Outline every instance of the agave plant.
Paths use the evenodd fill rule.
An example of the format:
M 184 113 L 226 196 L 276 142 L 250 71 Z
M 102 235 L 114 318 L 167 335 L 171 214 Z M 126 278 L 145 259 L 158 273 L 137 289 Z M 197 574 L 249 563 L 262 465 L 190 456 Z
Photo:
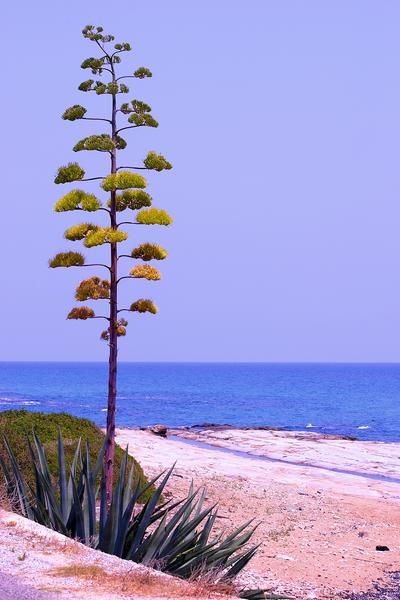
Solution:
M 108 507 L 103 462 L 104 450 L 100 451 L 95 466 L 91 464 L 88 444 L 83 452 L 79 440 L 69 471 L 66 465 L 64 448 L 61 432 L 58 437 L 59 484 L 53 482 L 44 449 L 33 431 L 33 444 L 28 440 L 31 463 L 35 478 L 35 486 L 31 486 L 25 482 L 8 440 L 3 438 L 8 458 L 8 467 L 0 456 L 0 465 L 3 472 L 9 497 L 14 499 L 17 509 L 26 517 L 102 551 L 125 559 L 152 566 L 183 578 L 195 577 L 198 573 L 215 572 L 219 580 L 231 580 L 244 568 L 254 555 L 258 546 L 247 546 L 256 528 L 250 520 L 228 536 L 212 534 L 217 515 L 217 506 L 204 507 L 205 490 L 195 490 L 191 484 L 187 497 L 177 502 L 163 501 L 162 494 L 174 468 L 157 476 L 143 488 L 140 483 L 135 483 L 133 463 L 128 474 L 128 447 L 124 455 L 110 505 Z M 141 495 L 158 481 L 157 487 L 144 505 L 137 503 Z M 256 599 L 262 596 L 243 596 Z

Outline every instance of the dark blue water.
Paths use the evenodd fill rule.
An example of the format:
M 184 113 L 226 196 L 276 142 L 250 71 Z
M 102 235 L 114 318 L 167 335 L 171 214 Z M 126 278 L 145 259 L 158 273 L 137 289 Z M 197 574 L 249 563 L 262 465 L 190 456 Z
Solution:
M 351 435 L 367 440 L 400 441 L 400 364 L 259 364 L 121 363 L 119 368 L 118 425 L 123 426 L 140 426 L 160 422 L 172 426 L 194 425 L 205 422 L 224 423 L 241 426 L 258 425 L 276 426 L 302 431 L 308 426 L 310 431 Z M 103 363 L 0 363 L 0 410 L 23 408 L 35 411 L 52 412 L 66 411 L 75 415 L 89 418 L 103 426 L 105 422 L 107 379 L 107 365 Z

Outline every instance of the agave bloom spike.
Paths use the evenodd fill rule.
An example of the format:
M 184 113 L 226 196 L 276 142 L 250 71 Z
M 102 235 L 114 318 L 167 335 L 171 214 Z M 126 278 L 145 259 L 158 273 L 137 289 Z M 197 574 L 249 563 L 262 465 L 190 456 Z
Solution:
M 165 210 L 153 208 L 151 195 L 146 191 L 148 181 L 137 170 L 158 172 L 171 170 L 172 165 L 163 155 L 152 150 L 147 153 L 140 167 L 124 167 L 119 154 L 127 147 L 127 141 L 119 135 L 124 130 L 133 132 L 137 127 L 157 127 L 158 123 L 151 113 L 151 107 L 143 100 L 135 98 L 127 102 L 118 100 L 121 93 L 125 99 L 130 88 L 121 80 L 129 76 L 140 80 L 152 77 L 151 71 L 145 67 L 140 67 L 126 75 L 118 73 L 122 57 L 132 48 L 128 42 L 113 42 L 113 36 L 104 33 L 102 28 L 89 25 L 82 30 L 83 37 L 94 45 L 95 52 L 81 62 L 81 68 L 91 74 L 78 86 L 80 91 L 98 96 L 107 95 L 110 102 L 110 114 L 98 116 L 89 114 L 86 107 L 79 104 L 70 105 L 62 114 L 63 120 L 72 122 L 89 121 L 102 121 L 107 129 L 102 132 L 84 133 L 72 148 L 74 152 L 96 151 L 100 160 L 106 159 L 98 176 L 86 175 L 85 169 L 74 161 L 59 167 L 54 180 L 56 184 L 98 181 L 100 188 L 99 196 L 91 190 L 74 189 L 67 191 L 55 204 L 54 210 L 59 213 L 79 210 L 92 213 L 98 220 L 70 225 L 63 235 L 68 241 L 81 242 L 85 248 L 107 253 L 108 259 L 85 262 L 85 258 L 80 253 L 66 252 L 57 254 L 48 262 L 51 268 L 76 266 L 107 267 L 110 276 L 106 283 L 95 277 L 82 281 L 76 291 L 76 300 L 81 301 L 102 299 L 108 302 L 107 317 L 96 316 L 90 307 L 75 307 L 68 314 L 67 319 L 87 320 L 93 318 L 107 318 L 109 325 L 99 336 L 108 343 L 108 391 L 104 480 L 107 505 L 104 510 L 108 513 L 112 497 L 113 467 L 114 459 L 118 339 L 126 335 L 128 322 L 118 317 L 119 308 L 117 291 L 120 278 L 118 272 L 118 256 L 127 256 L 127 250 L 119 252 L 119 248 L 128 238 L 128 233 L 120 229 L 121 224 L 171 225 L 173 219 Z M 132 257 L 144 261 L 165 259 L 168 253 L 157 244 L 141 243 L 139 239 L 138 245 L 132 252 Z M 155 280 L 160 279 L 160 273 L 153 267 L 138 264 L 127 278 Z M 157 309 L 152 301 L 141 299 L 131 305 L 130 311 L 156 313 Z M 80 531 L 90 531 L 87 509 L 82 513 L 77 513 Z M 134 216 L 119 224 L 117 217 L 121 211 L 135 211 Z M 80 487 L 73 488 L 72 482 L 69 488 L 71 495 L 80 493 Z M 101 221 L 102 215 L 107 220 Z

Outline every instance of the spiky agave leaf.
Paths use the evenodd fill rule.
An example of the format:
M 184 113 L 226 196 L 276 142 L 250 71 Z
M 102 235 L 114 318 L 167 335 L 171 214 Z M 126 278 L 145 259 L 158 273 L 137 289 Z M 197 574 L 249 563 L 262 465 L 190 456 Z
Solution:
M 9 444 L 7 437 L 3 434 L 3 440 L 10 464 L 11 469 L 11 473 L 8 472 L 5 463 L 1 460 L 1 465 L 7 484 L 7 489 L 11 495 L 10 496 L 17 504 L 22 515 L 32 520 L 35 520 L 35 514 L 31 507 L 30 498 L 30 493 L 31 491 L 24 479 L 13 452 Z M 12 472 L 12 481 L 11 478 L 11 474 Z

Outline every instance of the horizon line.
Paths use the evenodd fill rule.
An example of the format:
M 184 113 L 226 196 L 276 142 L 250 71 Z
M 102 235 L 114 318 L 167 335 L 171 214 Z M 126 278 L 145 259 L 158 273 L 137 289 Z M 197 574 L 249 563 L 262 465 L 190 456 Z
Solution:
M 179 360 L 150 361 L 142 360 L 131 361 L 121 360 L 119 364 L 200 364 L 211 365 L 216 364 L 238 364 L 242 365 L 246 364 L 283 365 L 400 365 L 400 361 L 342 361 L 338 360 L 330 361 L 275 361 L 264 361 L 260 360 L 250 361 L 237 361 L 223 360 L 213 361 L 201 360 L 197 361 Z M 0 364 L 90 364 L 108 364 L 108 360 L 86 360 L 82 361 L 78 360 L 0 360 Z

